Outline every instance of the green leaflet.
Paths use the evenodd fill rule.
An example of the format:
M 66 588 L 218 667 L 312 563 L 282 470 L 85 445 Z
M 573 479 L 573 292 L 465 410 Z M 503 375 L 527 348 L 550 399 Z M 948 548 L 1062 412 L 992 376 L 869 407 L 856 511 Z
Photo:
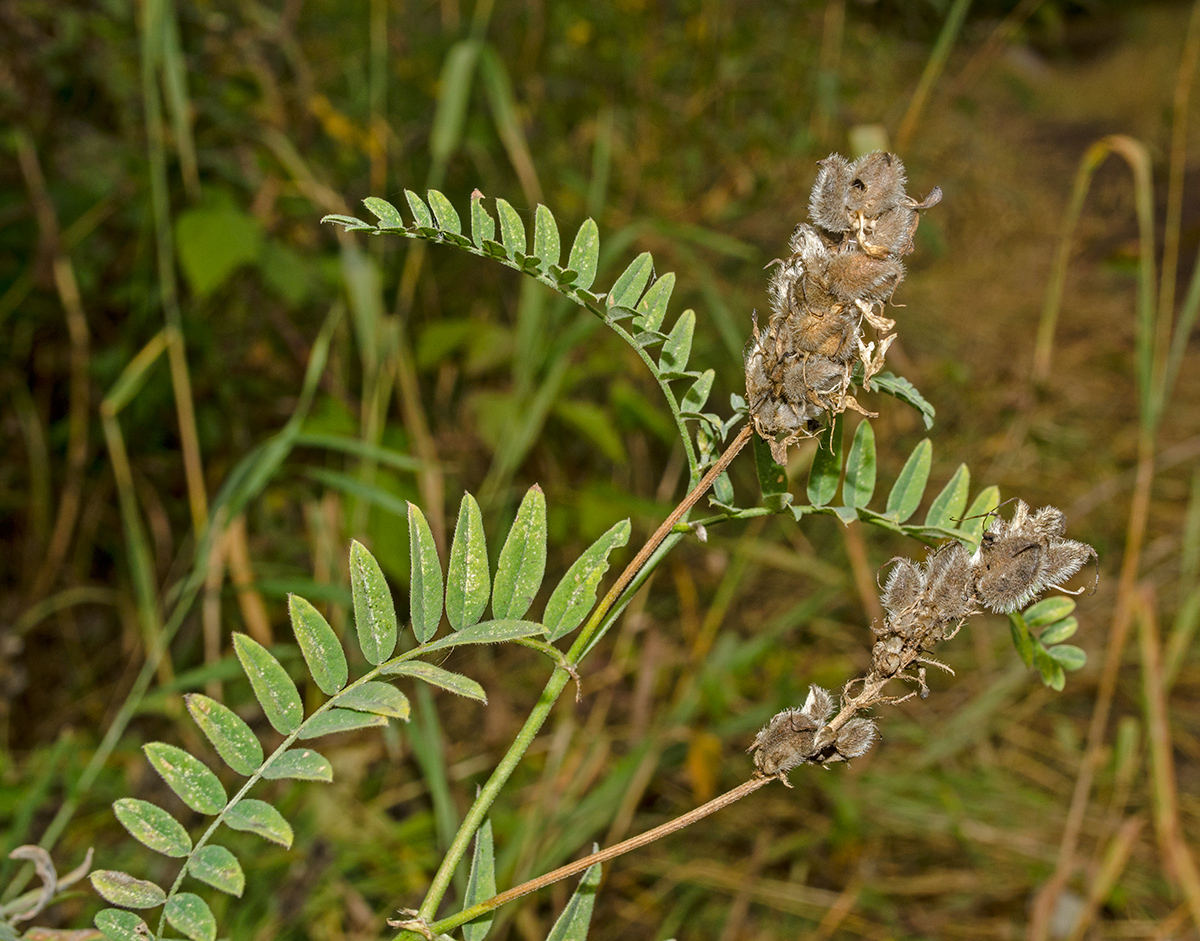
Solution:
M 446 615 L 451 627 L 456 631 L 478 622 L 487 606 L 491 590 L 488 554 L 480 509 L 474 497 L 465 493 L 461 502 L 448 563 L 445 602 Z
M 666 273 L 654 283 L 637 304 L 638 317 L 634 318 L 634 325 L 641 330 L 650 331 L 657 331 L 665 319 L 668 303 L 676 281 L 675 273 Z
M 406 720 L 409 718 L 410 708 L 408 701 L 404 694 L 390 684 L 374 680 L 361 683 L 338 695 L 334 701 L 338 707 Z
M 544 634 L 545 626 L 539 622 L 511 619 L 498 619 L 483 622 L 444 637 L 420 647 L 422 654 L 457 646 L 482 643 L 497 643 Z
M 397 619 L 391 593 L 379 564 L 365 546 L 356 540 L 352 542 L 350 556 L 350 576 L 355 616 L 355 624 L 360 647 L 366 660 L 376 666 L 391 656 L 396 646 L 398 631 Z
M 132 912 L 118 909 L 103 909 L 97 913 L 94 919 L 95 926 L 111 941 L 144 941 L 151 936 L 150 930 L 143 920 Z
M 346 709 L 332 708 L 324 712 L 313 716 L 303 726 L 298 736 L 300 740 L 308 740 L 328 735 L 366 728 L 387 725 L 387 717 Z
M 807 488 L 807 496 L 812 506 L 823 507 L 830 503 L 836 493 L 840 479 L 842 466 L 843 428 L 842 419 L 840 415 L 821 435 L 818 448 L 811 467 Z
M 1073 599 L 1063 596 L 1052 596 L 1036 603 L 1025 610 L 1023 614 L 1026 623 L 1031 629 L 1052 624 L 1069 616 L 1075 609 L 1076 603 Z
M 932 428 L 935 416 L 935 410 L 932 404 L 927 401 L 910 381 L 889 372 L 883 372 L 872 377 L 870 381 L 873 388 L 886 393 L 903 401 L 915 408 L 921 413 L 926 429 Z
M 978 544 L 986 523 L 990 521 L 987 516 L 999 506 L 1000 496 L 999 488 L 993 485 L 980 492 L 965 513 L 959 531 L 969 537 L 973 543 Z
M 478 248 L 483 249 L 485 241 L 494 241 L 496 225 L 494 220 L 483 205 L 483 195 L 477 190 L 471 195 L 471 223 L 472 239 Z
M 1077 646 L 1066 644 L 1058 644 L 1047 649 L 1048 654 L 1063 670 L 1072 671 L 1078 670 L 1085 666 L 1087 659 L 1086 652 Z
M 558 264 L 561 253 L 559 232 L 553 216 L 548 208 L 538 203 L 535 215 L 534 247 L 532 252 L 540 260 L 542 273 L 549 273 L 550 267 Z M 588 285 L 581 285 L 585 290 Z
M 295 779 L 327 783 L 333 780 L 333 774 L 330 762 L 317 752 L 308 748 L 294 748 L 277 755 L 264 769 L 263 774 L 264 779 Z
M 261 645 L 248 636 L 240 633 L 234 633 L 233 638 L 235 652 L 251 684 L 252 689 L 268 720 L 276 731 L 286 735 L 298 728 L 303 718 L 301 702 L 298 690 L 278 660 Z
M 505 199 L 497 198 L 496 204 L 503 244 L 510 257 L 520 265 L 527 253 L 527 246 L 526 235 L 523 223 L 515 209 Z
M 490 820 L 485 820 L 476 833 L 472 862 L 464 899 L 464 909 L 469 908 L 496 895 L 495 863 L 492 826 Z M 462 926 L 464 941 L 483 941 L 490 929 L 494 916 L 494 912 L 490 912 Z
M 88 875 L 94 888 L 106 901 L 124 908 L 144 910 L 158 907 L 165 901 L 166 893 L 155 883 L 138 879 L 124 872 L 112 870 L 95 870 Z
M 213 844 L 209 844 L 200 848 L 188 861 L 187 866 L 189 874 L 200 881 L 230 895 L 241 897 L 245 884 L 245 875 L 236 857 L 225 847 Z
M 869 421 L 864 419 L 859 424 L 856 430 L 846 464 L 846 473 L 843 488 L 843 502 L 848 506 L 856 508 L 865 508 L 869 503 L 875 489 L 877 465 L 874 433 Z
M 506 620 L 520 619 L 528 610 L 541 585 L 545 572 L 547 533 L 545 496 L 540 487 L 535 484 L 525 494 L 500 554 L 492 594 L 492 610 L 495 618 Z
M 420 509 L 410 502 L 408 508 L 411 566 L 410 589 L 410 612 L 412 628 L 419 642 L 424 643 L 431 639 L 436 632 L 441 619 L 443 590 L 441 565 L 429 525 Z
M 230 709 L 221 703 L 202 694 L 190 693 L 183 696 L 190 715 L 227 765 L 239 774 L 249 777 L 263 762 L 263 752 L 261 744 L 248 725 Z
M 664 343 L 659 357 L 659 368 L 664 374 L 681 375 L 686 368 L 690 353 L 696 321 L 695 311 L 688 309 L 681 314 Z
M 185 857 L 192 850 L 192 842 L 185 828 L 168 811 L 142 800 L 132 799 L 121 799 L 113 803 L 114 811 L 119 821 L 136 840 L 154 851 L 173 858 Z
M 389 202 L 377 197 L 365 197 L 363 203 L 367 209 L 379 219 L 379 227 L 384 228 L 400 229 L 404 228 L 404 222 L 398 210 Z
M 404 192 L 406 199 L 413 214 L 417 226 L 429 229 L 435 228 L 433 219 L 426 205 L 416 193 L 406 189 Z
M 601 876 L 601 866 L 596 864 L 586 870 L 575 892 L 548 935 L 546 941 L 586 941 L 595 900 L 595 895 L 599 885 Z M 599 847 L 594 845 L 593 851 L 597 851 Z
M 913 514 L 920 503 L 927 483 L 931 465 L 932 447 L 930 439 L 925 438 L 916 447 L 904 465 L 888 497 L 885 515 L 899 523 L 903 523 Z
M 616 524 L 592 544 L 572 565 L 557 586 L 548 601 L 544 618 L 547 639 L 552 642 L 566 635 L 578 627 L 594 604 L 599 583 L 609 566 L 609 555 L 614 549 L 627 543 L 631 530 L 630 521 L 627 519 Z
M 181 892 L 168 899 L 164 911 L 168 923 L 194 941 L 215 941 L 216 933 L 216 922 L 213 914 L 203 899 L 193 893 Z
M 199 813 L 207 815 L 216 815 L 225 807 L 228 798 L 217 776 L 201 762 L 182 749 L 165 743 L 154 742 L 146 745 L 143 749 L 152 765 L 172 790 L 189 807 Z
M 438 228 L 444 231 L 457 235 L 461 234 L 461 221 L 451 202 L 439 191 L 431 189 L 427 192 L 428 203 L 433 212 Z
M 690 417 L 697 417 L 700 413 L 709 396 L 715 375 L 715 371 L 711 368 L 703 372 L 685 394 L 680 403 L 680 411 Z
M 653 261 L 650 253 L 644 252 L 635 258 L 618 278 L 608 293 L 605 306 L 612 307 L 635 308 L 653 272 Z
M 478 700 L 486 704 L 487 700 L 485 692 L 480 684 L 470 678 L 444 669 L 438 666 L 420 661 L 412 660 L 397 663 L 382 670 L 383 674 L 401 676 L 411 676 L 440 687 L 461 696 Z
M 576 236 L 570 253 L 567 267 L 577 273 L 573 287 L 585 291 L 590 288 L 596 277 L 599 252 L 598 228 L 593 219 L 589 218 L 581 226 Z
M 310 672 L 320 691 L 332 696 L 346 685 L 348 677 L 348 665 L 340 642 L 322 614 L 307 600 L 294 594 L 288 594 L 289 614 L 294 632 Z
M 970 481 L 970 471 L 964 462 L 931 503 L 925 522 L 925 526 L 949 529 L 955 527 L 957 521 L 961 521 L 968 497 Z
M 293 829 L 275 808 L 263 801 L 250 798 L 244 798 L 227 810 L 223 818 L 224 824 L 234 830 L 253 833 L 270 841 L 289 848 L 293 840 Z

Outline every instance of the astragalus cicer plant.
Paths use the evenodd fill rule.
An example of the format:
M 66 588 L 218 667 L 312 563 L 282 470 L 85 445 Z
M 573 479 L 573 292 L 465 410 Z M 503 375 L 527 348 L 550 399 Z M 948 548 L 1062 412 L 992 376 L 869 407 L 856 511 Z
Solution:
M 110 904 L 95 923 L 111 939 L 163 938 L 169 927 L 197 941 L 214 941 L 217 921 L 195 884 L 238 895 L 246 878 L 239 860 L 218 842 L 223 828 L 246 830 L 288 846 L 293 832 L 277 808 L 249 794 L 262 779 L 332 780 L 333 767 L 309 742 L 321 736 L 408 719 L 409 699 L 395 683 L 429 683 L 486 703 L 482 684 L 430 661 L 451 646 L 516 642 L 547 656 L 551 674 L 515 739 L 475 798 L 417 909 L 399 913 L 390 924 L 411 937 L 440 938 L 461 925 L 464 941 L 482 941 L 499 905 L 585 869 L 581 886 L 550 933 L 550 939 L 585 938 L 601 862 L 677 830 L 807 764 L 826 766 L 864 754 L 879 738 L 877 707 L 915 695 L 927 696 L 926 667 L 945 667 L 931 654 L 979 610 L 1009 612 L 1016 648 L 1051 687 L 1062 688 L 1065 671 L 1082 666 L 1083 651 L 1063 643 L 1076 628 L 1071 601 L 1060 596 L 1020 609 L 1076 573 L 1096 553 L 1066 536 L 1063 515 L 1053 507 L 1003 506 L 994 485 L 972 493 L 965 463 L 931 502 L 922 522 L 912 521 L 928 484 L 933 444 L 923 439 L 876 508 L 876 443 L 863 393 L 882 392 L 914 407 L 931 428 L 935 409 L 910 383 L 884 369 L 897 322 L 887 314 L 922 212 L 939 202 L 939 189 L 920 200 L 906 194 L 904 168 L 894 154 L 873 153 L 851 162 L 835 154 L 821 163 L 807 221 L 796 228 L 787 255 L 773 262 L 768 284 L 771 312 L 762 328 L 755 317 L 745 352 L 746 397 L 733 395 L 726 411 L 708 404 L 715 371 L 689 364 L 696 314 L 688 309 L 666 324 L 674 275 L 657 275 L 650 254 L 640 254 L 604 292 L 593 292 L 599 257 L 598 226 L 586 220 L 564 257 L 556 220 L 545 206 L 536 207 L 531 242 L 520 214 L 506 200 L 471 195 L 468 227 L 442 192 L 405 193 L 411 221 L 384 199 L 364 200 L 377 223 L 338 214 L 325 219 L 350 231 L 443 244 L 516 269 L 589 310 L 633 349 L 661 388 L 687 460 L 691 489 L 597 601 L 611 553 L 630 539 L 630 521 L 617 521 L 570 566 L 539 607 L 548 556 L 545 495 L 536 486 L 527 491 L 493 565 L 478 503 L 464 494 L 448 558 L 441 559 L 422 509 L 409 504 L 407 521 L 412 564 L 407 623 L 416 645 L 397 653 L 402 627 L 384 574 L 366 547 L 355 542 L 349 560 L 357 643 L 370 669 L 351 679 L 343 644 L 318 610 L 302 597 L 290 599 L 291 624 L 313 684 L 328 698 L 306 716 L 296 681 L 268 650 L 243 635 L 233 645 L 264 714 L 283 740 L 268 754 L 245 721 L 214 698 L 188 695 L 187 709 L 235 780 L 232 791 L 204 760 L 168 743 L 146 745 L 147 758 L 177 796 L 210 822 L 194 836 L 168 811 L 141 800 L 117 801 L 116 815 L 137 841 L 180 862 L 175 881 L 163 886 L 112 869 L 92 872 L 92 884 Z M 749 744 L 745 783 L 673 822 L 498 894 L 489 810 L 569 683 L 583 676 L 584 662 L 671 547 L 726 522 L 768 514 L 788 515 L 797 523 L 818 514 L 871 524 L 935 547 L 924 558 L 892 560 L 868 672 L 846 682 L 838 695 L 813 685 L 805 703 L 778 714 Z M 802 500 L 791 492 L 783 466 L 789 446 L 812 436 L 820 440 Z M 760 493 L 736 495 L 726 470 L 752 440 Z M 456 868 L 473 847 L 470 879 L 455 912 L 438 918 Z M 863 413 L 848 451 L 843 448 L 842 415 L 848 409 Z M 706 495 L 710 512 L 696 520 L 692 511 Z M 142 918 L 158 908 L 152 927 Z

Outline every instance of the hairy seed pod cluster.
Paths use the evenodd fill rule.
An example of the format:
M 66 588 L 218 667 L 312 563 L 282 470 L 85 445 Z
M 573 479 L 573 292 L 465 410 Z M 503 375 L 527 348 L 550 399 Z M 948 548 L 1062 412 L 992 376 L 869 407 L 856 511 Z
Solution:
M 895 338 L 893 321 L 884 315 L 885 306 L 905 274 L 900 258 L 912 251 L 919 210 L 934 206 L 942 196 L 937 188 L 921 203 L 906 195 L 904 169 L 898 156 L 877 151 L 851 163 L 837 153 L 823 160 L 810 200 L 810 224 L 799 224 L 792 234 L 789 257 L 775 260 L 768 288 L 772 316 L 761 331 L 755 315 L 752 335 L 744 351 L 748 406 L 756 431 L 769 442 L 774 459 L 783 464 L 789 444 L 819 432 L 825 418 L 850 408 L 866 413 L 849 392 L 854 364 L 863 363 L 863 387 L 869 388 L 870 377 L 882 369 L 887 348 Z M 877 331 L 877 341 L 866 342 L 863 333 L 864 321 Z
M 835 731 L 827 724 L 834 711 L 834 700 L 828 691 L 812 685 L 803 708 L 785 710 L 777 714 L 758 734 L 749 749 L 759 773 L 769 777 L 778 777 L 786 783 L 786 773 L 804 763 L 825 765 L 854 758 L 866 753 L 878 737 L 878 729 L 873 721 L 860 718 L 851 719 Z

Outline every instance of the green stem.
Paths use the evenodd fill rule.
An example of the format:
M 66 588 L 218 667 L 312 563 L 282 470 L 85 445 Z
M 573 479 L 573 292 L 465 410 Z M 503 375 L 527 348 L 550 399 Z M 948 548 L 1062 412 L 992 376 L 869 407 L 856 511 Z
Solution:
M 454 871 L 467 852 L 474 833 L 482 824 L 492 804 L 533 741 L 571 677 L 566 667 L 556 667 L 537 702 L 512 744 L 472 804 L 430 885 L 417 917 L 428 922 L 435 914 L 449 887 Z M 746 424 L 709 471 L 660 526 L 624 570 L 596 608 L 567 653 L 567 664 L 577 665 L 590 649 L 595 635 L 606 628 L 610 610 L 621 607 L 618 603 L 627 587 L 635 591 L 634 579 L 649 568 L 646 564 L 673 529 L 703 495 L 750 439 L 753 428 Z

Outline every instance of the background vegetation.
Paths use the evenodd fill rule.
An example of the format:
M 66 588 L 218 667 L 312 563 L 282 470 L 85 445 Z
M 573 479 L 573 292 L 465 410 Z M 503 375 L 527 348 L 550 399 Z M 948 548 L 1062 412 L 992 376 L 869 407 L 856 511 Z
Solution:
M 531 482 L 546 489 L 552 545 L 579 551 L 620 516 L 633 516 L 636 544 L 679 497 L 687 474 L 652 381 L 628 348 L 527 279 L 462 254 L 394 239 L 340 238 L 318 217 L 434 185 L 462 207 L 474 187 L 528 211 L 545 201 L 568 233 L 589 214 L 599 222 L 609 280 L 640 250 L 679 275 L 674 302 L 699 314 L 692 363 L 716 368 L 715 404 L 742 390 L 741 352 L 752 308 L 766 306 L 764 271 L 805 211 L 817 159 L 883 131 L 907 162 L 911 192 L 946 191 L 919 231 L 891 360 L 937 407 L 934 486 L 965 460 L 1003 493 L 1064 508 L 1072 535 L 1098 548 L 1105 577 L 1078 610 L 1090 665 L 1054 694 L 1016 662 L 1002 619 L 978 618 L 948 654 L 960 677 L 937 679 L 934 696 L 884 715 L 882 745 L 848 772 L 796 775 L 796 791 L 770 788 L 686 833 L 609 867 L 592 938 L 1024 937 L 1031 899 L 1065 857 L 1079 863 L 1065 897 L 1081 905 L 1097 883 L 1095 937 L 1189 937 L 1188 874 L 1172 863 L 1164 829 L 1200 833 L 1200 664 L 1191 642 L 1200 613 L 1200 379 L 1195 350 L 1182 347 L 1178 385 L 1149 429 L 1133 339 L 1152 264 L 1163 309 L 1186 305 L 1200 232 L 1200 123 L 1176 79 L 1198 36 L 1188 7 L 1176 4 L 818 3 L 425 3 L 57 3 L 17 0 L 0 6 L 0 366 L 0 850 L 62 830 L 53 852 L 67 870 L 94 844 L 103 866 L 144 871 L 146 861 L 108 807 L 119 796 L 170 800 L 139 749 L 146 740 L 192 738 L 179 693 L 215 689 L 233 706 L 251 699 L 230 652 L 229 630 L 286 641 L 286 591 L 322 601 L 336 629 L 346 625 L 348 540 L 367 541 L 400 595 L 409 578 L 403 500 L 420 501 L 442 546 L 464 488 L 480 495 L 490 532 L 502 532 Z M 562 702 L 493 815 L 501 887 L 672 816 L 747 776 L 743 750 L 767 716 L 866 665 L 875 572 L 901 545 L 825 520 L 767 519 L 721 528 L 675 552 L 594 657 L 578 704 Z M 377 937 L 392 910 L 417 901 L 461 812 L 542 686 L 545 663 L 529 650 L 456 652 L 454 667 L 485 681 L 491 705 L 417 696 L 411 726 L 332 742 L 335 784 L 286 790 L 298 851 L 256 848 L 245 897 L 218 914 L 230 937 Z M 1112 157 L 1095 173 L 1066 271 L 1057 335 L 1035 383 L 1035 342 L 1078 164 L 1093 141 L 1116 132 L 1144 142 L 1153 174 L 1154 244 L 1140 238 L 1130 168 Z M 296 415 L 306 435 L 211 545 L 197 541 L 231 471 Z M 914 411 L 883 399 L 874 425 L 886 480 L 925 432 Z M 541 938 L 571 887 L 563 885 L 501 913 L 498 937 Z M 104 743 L 146 657 L 177 629 L 125 733 Z M 99 902 L 87 892 L 51 913 L 64 926 L 84 926 Z M 1067 817 L 1079 779 L 1095 772 L 1072 842 Z M 1182 205 L 1173 216 L 1171 154 L 1183 152 Z M 306 398 L 305 368 L 324 348 L 328 358 Z M 732 468 L 734 487 L 754 491 L 746 456 Z M 330 436 L 386 448 L 354 455 Z M 803 482 L 808 449 L 788 469 Z M 5 859 L 0 887 L 21 871 Z

